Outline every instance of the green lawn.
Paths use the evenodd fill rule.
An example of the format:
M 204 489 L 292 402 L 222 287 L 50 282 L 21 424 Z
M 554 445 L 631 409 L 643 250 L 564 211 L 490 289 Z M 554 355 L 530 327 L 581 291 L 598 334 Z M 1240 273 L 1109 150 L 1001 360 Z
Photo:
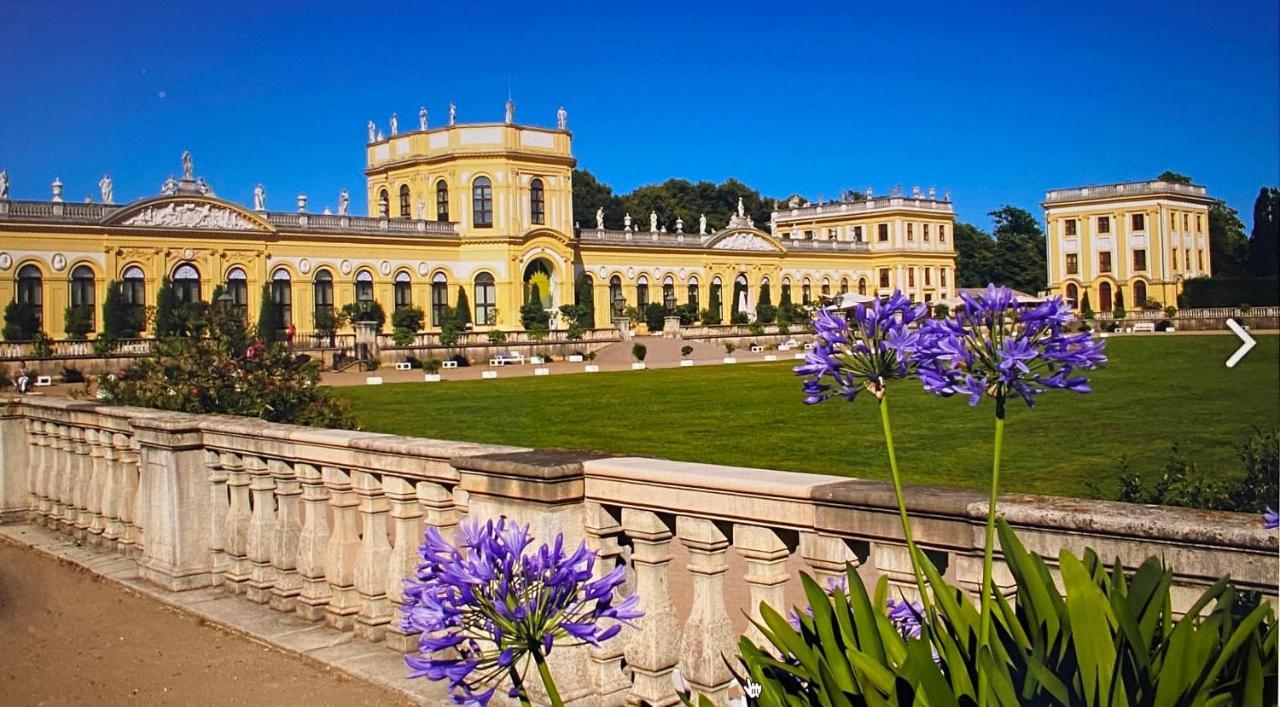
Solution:
M 538 447 L 573 448 L 705 462 L 887 479 L 888 469 L 875 402 L 869 397 L 805 407 L 789 364 L 771 363 L 427 384 L 421 383 L 338 389 L 351 400 L 365 429 L 408 435 Z M 1257 347 L 1233 370 L 1223 364 L 1240 343 L 1233 335 L 1216 336 L 1144 336 L 1113 339 L 1108 345 L 1110 364 L 1092 377 L 1095 393 L 1087 395 L 1056 391 L 1044 395 L 1035 409 L 1010 402 L 1002 486 L 1009 491 L 1085 496 L 1087 479 L 1097 480 L 1108 494 L 1116 488 L 1117 458 L 1127 455 L 1135 471 L 1157 477 L 1175 441 L 1201 468 L 1228 475 L 1238 474 L 1235 446 L 1255 427 L 1280 425 L 1280 349 L 1276 336 L 1259 336 Z M 899 458 L 909 483 L 979 487 L 986 481 L 990 460 L 993 406 L 989 400 L 972 409 L 960 398 L 936 399 L 910 381 L 890 390 Z

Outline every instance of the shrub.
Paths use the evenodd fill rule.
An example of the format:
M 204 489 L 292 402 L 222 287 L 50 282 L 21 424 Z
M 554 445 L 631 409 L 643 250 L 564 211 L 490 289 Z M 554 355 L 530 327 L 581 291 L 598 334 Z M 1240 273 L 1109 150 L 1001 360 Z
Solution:
M 729 342 L 724 343 L 724 348 L 726 355 L 732 355 L 736 349 L 736 344 Z
M 1113 313 L 1113 318 L 1116 320 L 1124 320 L 1127 316 L 1127 312 L 1125 308 L 1123 292 L 1118 289 L 1115 296 L 1115 305 Z
M 121 282 L 117 280 L 108 284 L 104 301 L 102 314 L 103 318 L 102 332 L 97 339 L 113 342 L 120 339 L 137 338 L 145 328 L 145 317 L 142 311 L 125 301 Z
M 1165 316 L 1171 319 L 1176 317 L 1178 311 L 1176 307 L 1170 306 L 1166 306 L 1164 309 Z
M 1236 447 L 1244 473 L 1235 477 L 1224 476 L 1217 470 L 1211 474 L 1202 471 L 1194 461 L 1188 459 L 1178 444 L 1171 445 L 1167 462 L 1160 478 L 1150 484 L 1131 468 L 1128 459 L 1122 456 L 1118 463 L 1120 486 L 1114 499 L 1127 502 L 1253 513 L 1261 513 L 1280 496 L 1280 484 L 1276 472 L 1280 465 L 1280 429 L 1264 432 L 1256 427 L 1252 434 Z M 1101 496 L 1095 485 L 1094 496 Z
M 544 334 L 548 331 L 551 313 L 544 309 L 539 286 L 535 284 L 530 287 L 528 299 L 520 308 L 523 328 L 531 334 Z
M 425 372 L 429 374 L 435 374 L 439 372 L 442 364 L 440 360 L 433 357 L 427 359 L 423 365 Z
M 1086 320 L 1094 319 L 1095 315 L 1091 305 L 1089 292 L 1086 291 L 1083 296 L 1080 307 L 1081 317 Z
M 65 325 L 64 330 L 70 340 L 83 340 L 93 330 L 92 317 L 92 308 L 85 306 L 68 306 L 64 313 Z
M 950 307 L 944 303 L 938 303 L 933 308 L 933 317 L 939 319 L 944 319 L 948 317 L 950 312 Z
M 1185 280 L 1180 304 L 1185 308 L 1208 307 L 1234 307 L 1243 302 L 1256 302 L 1263 306 L 1272 306 L 1280 304 L 1280 279 L 1274 277 L 1216 276 L 1210 277 L 1201 277 Z
M 63 367 L 61 378 L 64 383 L 81 383 L 85 382 L 85 377 L 83 373 L 77 369 L 69 367 Z
M 638 343 L 633 344 L 632 351 L 632 355 L 638 361 L 643 362 L 647 353 L 647 348 L 644 344 L 636 342 Z
M 764 326 L 758 322 L 752 322 L 748 325 L 748 329 L 749 333 L 753 336 L 762 336 L 765 331 Z
M 182 306 L 178 301 L 171 279 L 167 276 L 162 279 L 157 295 L 154 328 L 154 334 L 157 339 L 169 337 L 185 335 L 187 327 L 181 310 Z
M 770 287 L 767 282 L 761 285 L 759 297 L 756 309 L 756 321 L 765 324 L 772 323 L 775 319 L 778 310 L 771 304 Z
M 374 322 L 376 333 L 382 331 L 386 321 L 385 311 L 381 304 L 375 300 L 364 300 L 346 304 L 341 308 L 344 320 L 354 324 L 358 322 Z
M 456 363 L 458 367 L 469 367 L 470 363 L 466 356 L 459 354 L 454 354 L 447 359 Z
M 662 304 L 655 302 L 651 302 L 646 305 L 643 313 L 644 321 L 646 325 L 651 333 L 661 332 L 664 327 L 667 310 Z
M 471 310 L 468 297 L 464 287 L 459 285 L 456 305 L 453 311 L 456 318 L 459 331 L 465 331 L 472 324 L 471 314 Z
M 506 333 L 501 330 L 493 330 L 487 333 L 488 342 L 493 345 L 500 345 L 506 343 L 508 338 Z
M 443 319 L 441 323 L 441 330 L 439 336 L 440 343 L 444 346 L 454 346 L 458 341 L 464 329 L 460 322 L 455 310 L 452 308 L 446 308 Z
M 746 325 L 750 320 L 748 315 L 746 312 L 739 311 L 732 313 L 731 324 L 738 325 Z
M 392 314 L 393 340 L 399 346 L 408 346 L 414 343 L 417 334 L 422 328 L 424 320 L 424 313 L 422 309 L 414 306 L 397 308 Z
M 678 305 L 675 309 L 675 313 L 680 319 L 681 326 L 687 326 L 696 323 L 699 319 L 699 312 L 696 305 L 689 303 Z
M 719 296 L 715 288 L 712 288 L 712 292 L 708 304 L 708 308 L 702 311 L 700 319 L 704 324 L 712 326 L 721 324 L 723 307 Z
M 16 300 L 11 300 L 5 309 L 3 333 L 5 340 L 12 341 L 30 341 L 40 329 L 39 317 L 35 307 L 27 303 L 21 303 Z
M 693 351 L 693 347 L 689 345 L 683 345 L 680 351 L 682 358 L 687 358 L 691 355 Z
M 789 334 L 790 330 L 788 323 L 784 321 L 780 321 L 777 325 L 777 330 L 778 334 L 783 335 Z
M 38 358 L 48 358 L 52 356 L 53 352 L 52 344 L 46 333 L 42 331 L 38 331 L 31 337 L 33 354 Z
M 1157 299 L 1151 298 L 1149 297 L 1144 303 L 1142 307 L 1144 311 L 1161 311 L 1165 305 Z

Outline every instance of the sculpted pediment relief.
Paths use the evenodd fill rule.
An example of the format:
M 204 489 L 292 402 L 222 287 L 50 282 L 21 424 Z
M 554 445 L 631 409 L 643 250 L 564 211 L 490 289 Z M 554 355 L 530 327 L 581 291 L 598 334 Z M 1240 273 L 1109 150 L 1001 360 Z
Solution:
M 729 234 L 717 240 L 710 245 L 710 249 L 725 250 L 756 251 L 781 252 L 781 248 L 768 238 L 760 234 L 748 232 L 738 232 Z
M 174 200 L 161 203 L 149 204 L 111 221 L 117 225 L 193 229 L 251 231 L 270 231 L 259 220 L 231 207 L 204 200 Z

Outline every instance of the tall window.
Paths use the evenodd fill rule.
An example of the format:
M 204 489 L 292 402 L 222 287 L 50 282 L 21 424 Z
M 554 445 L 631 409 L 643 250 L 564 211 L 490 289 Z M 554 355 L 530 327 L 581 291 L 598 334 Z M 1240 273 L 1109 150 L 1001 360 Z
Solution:
M 145 308 L 146 304 L 145 285 L 145 273 L 139 266 L 129 266 L 123 271 L 121 287 L 124 301 L 129 307 L 132 313 L 131 320 L 140 331 L 145 321 Z
M 698 281 L 696 277 L 691 276 L 688 285 L 688 304 L 692 305 L 695 309 L 699 307 L 698 285 Z
M 227 272 L 226 293 L 230 298 L 231 305 L 236 308 L 242 317 L 247 317 L 248 309 L 248 293 L 247 276 L 243 268 L 235 267 Z
M 1107 216 L 1099 216 L 1097 219 L 1097 230 L 1099 234 L 1110 234 L 1110 218 Z
M 287 330 L 292 323 L 291 292 L 291 278 L 289 272 L 283 268 L 279 268 L 272 274 L 271 291 L 271 303 L 282 328 Z
M 924 285 L 927 287 L 931 286 L 931 278 L 932 268 L 928 267 L 923 268 L 924 280 Z
M 1196 232 L 1198 233 L 1202 232 L 1202 216 L 1198 214 L 1196 216 Z
M 924 242 L 930 242 L 930 224 L 922 224 L 922 238 Z
M 907 241 L 914 241 L 914 223 L 906 223 L 906 237 Z
M 1197 250 L 1197 270 L 1204 271 L 1203 258 L 1203 250 Z
M 432 324 L 436 327 L 441 327 L 448 313 L 448 289 L 447 280 L 444 274 L 438 272 L 433 275 L 431 286 L 431 298 Z
M 811 301 L 811 282 L 807 279 L 802 282 L 802 305 L 808 305 Z
M 1134 305 L 1139 308 L 1145 307 L 1147 299 L 1147 291 L 1146 282 L 1139 280 L 1134 283 Z
M 177 301 L 181 304 L 191 304 L 201 301 L 201 284 L 198 270 L 192 264 L 184 263 L 175 269 L 172 282 Z
M 400 217 L 406 219 L 411 218 L 411 199 L 410 190 L 407 185 L 402 185 L 399 190 L 399 195 Z
M 1178 252 L 1176 248 L 1171 251 L 1171 267 L 1174 271 L 1178 269 Z
M 34 311 L 39 328 L 43 329 L 43 289 L 42 274 L 37 266 L 29 264 L 22 267 L 18 272 L 18 280 L 17 301 L 22 304 L 30 305 Z
M 675 292 L 674 280 L 672 276 L 668 275 L 664 278 L 663 287 L 663 305 L 668 310 L 673 310 L 677 302 Z
M 1131 214 L 1131 230 L 1136 232 L 1145 230 L 1145 215 L 1140 213 Z
M 373 277 L 368 270 L 361 270 L 356 274 L 355 289 L 355 298 L 357 302 L 368 302 L 374 299 Z
M 847 278 L 842 278 L 840 282 L 840 294 L 845 294 L 849 292 L 849 282 Z
M 889 231 L 888 224 L 883 224 L 878 224 L 878 241 L 883 242 L 887 242 L 889 239 Z
M 412 289 L 411 278 L 408 272 L 401 271 L 396 274 L 394 284 L 394 308 L 398 310 L 412 306 Z
M 721 314 L 723 311 L 722 284 L 721 280 L 718 276 L 712 279 L 710 290 L 710 300 L 709 304 L 713 304 L 721 309 L 717 314 Z
M 1066 296 L 1069 301 L 1070 299 L 1071 306 L 1074 307 L 1078 305 L 1078 287 L 1074 284 L 1068 284 L 1066 288 Z
M 915 287 L 915 267 L 907 267 L 908 287 Z
M 946 226 L 940 224 L 938 227 L 938 242 L 946 242 Z
M 378 202 L 379 204 L 379 216 L 385 218 L 389 215 L 389 195 L 386 189 L 380 190 Z
M 888 268 L 881 268 L 879 271 L 879 288 L 888 288 L 890 281 L 890 272 Z
M 1111 254 L 1110 252 L 1099 252 L 1099 273 L 1110 273 L 1112 269 Z
M 480 273 L 474 279 L 474 318 L 476 326 L 488 326 L 496 323 L 496 291 L 494 277 L 489 273 Z
M 943 267 L 939 269 L 939 283 L 941 287 L 947 287 L 947 268 Z
M 648 283 L 647 276 L 641 275 L 637 281 L 636 294 L 637 308 L 642 310 L 648 305 Z
M 333 282 L 332 274 L 326 269 L 316 271 L 313 280 L 313 296 L 315 307 L 315 316 L 318 320 L 323 316 L 331 317 L 334 311 Z
M 622 290 L 622 285 L 621 278 L 616 275 L 609 280 L 609 302 L 610 310 L 615 317 L 621 315 L 625 302 Z
M 532 224 L 545 224 L 545 197 L 543 183 L 541 179 L 536 178 L 531 181 L 530 192 L 531 220 Z
M 867 282 L 865 278 L 859 278 L 858 285 L 858 295 L 867 295 Z
M 473 183 L 473 227 L 488 228 L 493 226 L 493 202 L 491 180 L 487 177 L 482 176 L 475 179 Z
M 436 183 L 436 201 L 437 221 L 445 222 L 449 221 L 449 202 L 448 187 L 446 181 L 442 179 Z
M 791 283 L 789 278 L 784 278 L 781 286 L 779 303 L 783 301 L 783 299 L 790 300 L 791 296 Z
M 828 278 L 824 278 L 821 284 L 821 294 L 824 298 L 830 296 L 830 282 Z
M 1078 260 L 1078 254 L 1074 253 L 1069 253 L 1065 255 L 1066 273 L 1070 275 L 1078 274 L 1079 269 Z
M 1110 283 L 1106 282 L 1102 282 L 1099 286 L 1099 298 L 1101 311 L 1108 312 L 1112 311 L 1113 302 L 1112 295 L 1112 289 Z
M 1133 250 L 1133 269 L 1136 271 L 1144 271 L 1147 269 L 1146 258 L 1146 253 L 1145 249 Z
M 858 225 L 853 227 L 853 242 L 862 242 L 863 238 L 863 233 L 862 226 Z
M 1077 236 L 1077 223 L 1076 219 L 1067 219 L 1064 221 L 1065 235 L 1071 237 Z
M 95 305 L 95 279 L 93 271 L 88 266 L 82 265 L 77 267 L 72 271 L 71 286 L 71 306 L 86 313 L 90 330 L 96 330 Z

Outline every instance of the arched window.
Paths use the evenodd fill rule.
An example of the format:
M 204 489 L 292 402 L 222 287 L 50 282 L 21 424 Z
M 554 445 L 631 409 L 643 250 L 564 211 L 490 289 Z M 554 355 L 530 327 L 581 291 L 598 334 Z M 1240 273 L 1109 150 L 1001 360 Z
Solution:
M 638 309 L 642 310 L 648 305 L 648 281 L 647 276 L 642 274 L 638 277 L 636 288 L 636 300 Z
M 543 183 L 541 179 L 536 178 L 531 181 L 530 190 L 531 222 L 534 224 L 545 224 L 545 197 Z
M 399 190 L 399 197 L 400 217 L 406 219 L 411 218 L 411 196 L 409 187 L 406 185 L 402 185 Z
M 824 298 L 830 296 L 830 282 L 828 278 L 823 278 L 821 285 L 821 294 Z
M 373 277 L 369 270 L 362 270 L 357 273 L 355 280 L 355 298 L 357 302 L 368 302 L 374 299 Z
M 811 282 L 806 278 L 802 284 L 802 305 L 809 305 L 811 301 Z
M 199 272 L 191 263 L 185 263 L 178 266 L 174 271 L 172 282 L 178 304 L 191 304 L 201 301 L 201 285 Z
M 79 265 L 72 271 L 71 282 L 71 306 L 84 312 L 88 322 L 90 330 L 96 330 L 95 305 L 95 277 L 92 269 L 84 265 Z
M 1079 303 L 1078 288 L 1075 284 L 1068 284 L 1066 288 L 1066 297 L 1069 301 L 1070 306 L 1074 308 L 1078 307 Z
M 625 299 L 622 290 L 622 284 L 620 276 L 614 275 L 609 282 L 609 298 L 611 311 L 615 317 L 620 316 L 625 305 Z
M 409 273 L 405 271 L 400 271 L 395 275 L 394 286 L 394 308 L 398 310 L 412 306 L 412 294 L 411 277 Z
M 228 271 L 226 281 L 226 292 L 230 299 L 231 304 L 240 312 L 241 316 L 247 316 L 248 310 L 248 294 L 247 275 L 241 267 L 233 267 Z
M 847 278 L 841 278 L 840 285 L 840 294 L 845 294 L 849 292 L 849 282 Z
M 433 275 L 431 283 L 431 295 L 432 325 L 440 328 L 448 315 L 448 288 L 447 279 L 444 273 L 438 272 Z
M 318 323 L 323 321 L 326 325 L 333 320 L 334 311 L 333 278 L 331 273 L 325 269 L 317 270 L 313 279 L 313 296 L 315 304 L 315 317 Z
M 493 275 L 489 273 L 479 273 L 474 280 L 474 318 L 476 326 L 488 326 L 496 324 L 496 289 Z
M 733 301 L 731 307 L 731 312 L 734 316 L 740 313 L 746 313 L 749 307 L 748 283 L 745 274 L 740 274 L 735 278 L 733 290 Z
M 858 285 L 858 295 L 866 295 L 867 286 L 867 282 L 865 278 L 859 278 Z
M 722 281 L 719 276 L 715 276 L 711 282 L 709 298 L 709 308 L 716 310 L 713 314 L 717 321 L 722 315 L 723 310 Z
M 1112 293 L 1112 288 L 1110 283 L 1103 281 L 1099 286 L 1099 298 L 1100 310 L 1104 312 L 1111 312 L 1113 304 Z
M 17 301 L 21 304 L 29 305 L 33 311 L 35 317 L 37 330 L 43 330 L 43 283 L 41 271 L 35 265 L 29 264 L 19 269 L 17 276 Z M 25 332 L 33 336 L 37 331 Z
M 287 330 L 292 323 L 292 312 L 291 303 L 292 299 L 290 274 L 285 268 L 278 268 L 272 275 L 271 288 L 271 303 L 275 311 L 278 321 L 283 329 Z
M 699 307 L 699 294 L 698 290 L 699 284 L 696 276 L 690 276 L 688 283 L 688 304 L 692 305 L 695 310 Z
M 780 304 L 785 301 L 790 303 L 791 297 L 791 282 L 789 278 L 784 278 L 781 285 L 779 302 Z
M 379 204 L 379 217 L 386 218 L 389 214 L 389 195 L 386 189 L 380 190 L 378 202 Z
M 449 221 L 449 202 L 448 187 L 446 181 L 442 179 L 436 183 L 436 199 L 437 221 L 445 222 Z
M 1140 309 L 1145 307 L 1147 300 L 1147 287 L 1144 281 L 1139 280 L 1135 282 L 1133 288 L 1134 306 Z
M 488 228 L 493 226 L 493 199 L 491 182 L 488 177 L 481 176 L 476 178 L 473 183 L 473 226 L 479 228 Z
M 664 279 L 663 284 L 663 303 L 665 308 L 670 311 L 674 309 L 677 303 L 674 284 L 674 280 L 671 275 L 667 275 Z
M 140 335 L 145 326 L 145 308 L 146 304 L 145 283 L 145 272 L 135 264 L 125 268 L 122 274 L 121 287 L 122 296 L 130 311 L 130 323 L 128 332 L 122 332 L 127 338 Z

